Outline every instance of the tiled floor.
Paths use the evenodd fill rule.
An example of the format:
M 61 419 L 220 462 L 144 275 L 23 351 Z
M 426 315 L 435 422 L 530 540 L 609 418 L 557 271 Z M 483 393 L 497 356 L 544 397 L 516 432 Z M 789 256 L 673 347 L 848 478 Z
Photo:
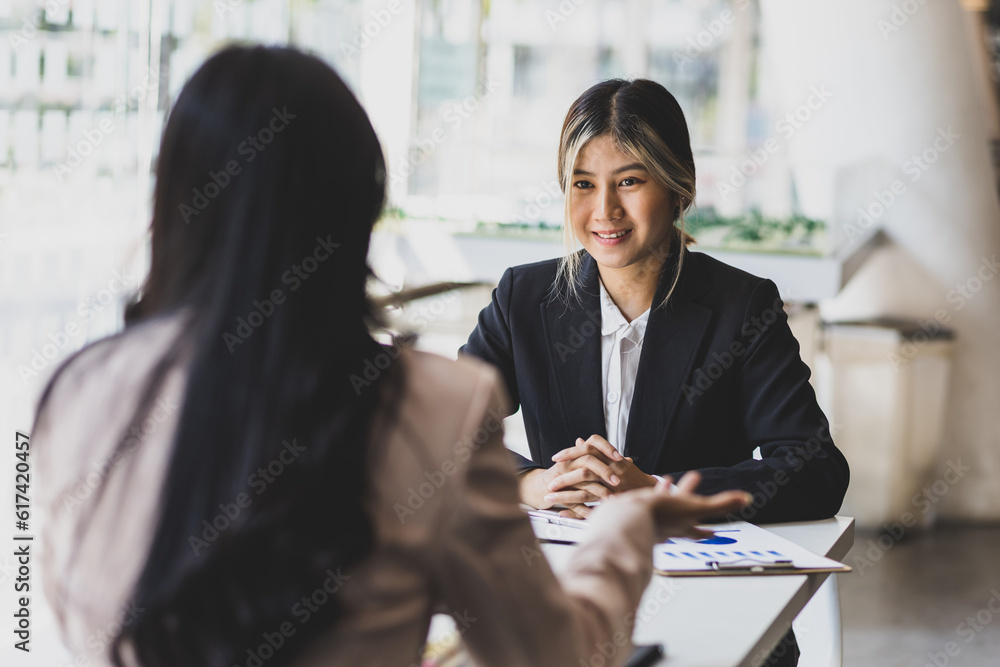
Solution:
M 851 574 L 840 576 L 841 605 L 843 614 L 845 667 L 1000 667 L 1000 527 L 977 528 L 949 526 L 922 533 L 907 535 L 898 541 L 885 534 L 857 532 L 854 548 L 844 561 L 856 570 Z

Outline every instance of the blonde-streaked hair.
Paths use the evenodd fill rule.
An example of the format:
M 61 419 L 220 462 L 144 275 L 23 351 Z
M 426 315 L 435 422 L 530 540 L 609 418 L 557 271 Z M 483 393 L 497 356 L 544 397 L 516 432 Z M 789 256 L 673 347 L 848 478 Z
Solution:
M 658 307 L 665 305 L 677 286 L 688 245 L 695 241 L 685 230 L 685 214 L 693 204 L 696 192 L 695 168 L 687 125 L 682 110 L 673 95 L 658 83 L 645 79 L 628 80 L 612 79 L 596 84 L 582 94 L 570 107 L 561 132 L 558 158 L 558 174 L 560 187 L 565 195 L 564 231 L 567 253 L 559 262 L 554 289 L 568 299 L 579 300 L 580 272 L 581 261 L 571 219 L 571 197 L 573 173 L 580 152 L 591 139 L 607 135 L 621 152 L 641 162 L 657 182 L 677 197 L 670 252 L 678 254 L 676 271 L 668 293 Z

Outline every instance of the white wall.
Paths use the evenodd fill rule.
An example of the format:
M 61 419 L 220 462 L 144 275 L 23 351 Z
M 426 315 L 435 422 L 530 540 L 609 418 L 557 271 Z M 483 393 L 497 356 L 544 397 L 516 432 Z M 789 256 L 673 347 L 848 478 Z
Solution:
M 833 96 L 788 142 L 788 154 L 804 210 L 837 220 L 848 233 L 841 239 L 846 243 L 869 223 L 857 211 L 878 202 L 878 191 L 888 205 L 873 224 L 882 224 L 897 248 L 882 252 L 870 270 L 861 271 L 839 297 L 823 305 L 824 317 L 837 319 L 873 315 L 925 318 L 940 314 L 958 334 L 939 470 L 952 459 L 972 468 L 941 500 L 939 516 L 960 519 L 1000 519 L 1000 280 L 991 261 L 1000 254 L 1000 213 L 988 143 L 995 130 L 994 108 L 985 102 L 982 65 L 972 16 L 964 12 L 956 0 L 761 0 L 763 19 L 763 91 L 773 91 L 774 111 L 793 110 L 812 86 L 826 86 Z M 925 151 L 937 160 L 924 171 L 910 158 Z M 958 138 L 934 142 L 949 131 Z M 965 297 L 955 289 L 966 285 Z

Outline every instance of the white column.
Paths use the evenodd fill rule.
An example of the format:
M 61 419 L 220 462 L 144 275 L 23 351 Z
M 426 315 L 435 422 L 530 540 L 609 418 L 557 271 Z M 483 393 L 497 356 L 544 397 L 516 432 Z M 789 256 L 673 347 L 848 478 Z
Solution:
M 360 98 L 381 141 L 389 174 L 400 176 L 390 180 L 389 195 L 396 202 L 406 191 L 406 170 L 398 168 L 408 157 L 411 124 L 414 112 L 414 79 L 417 9 L 415 0 L 366 0 L 363 4 L 364 10 L 359 27 L 365 34 L 360 53 Z

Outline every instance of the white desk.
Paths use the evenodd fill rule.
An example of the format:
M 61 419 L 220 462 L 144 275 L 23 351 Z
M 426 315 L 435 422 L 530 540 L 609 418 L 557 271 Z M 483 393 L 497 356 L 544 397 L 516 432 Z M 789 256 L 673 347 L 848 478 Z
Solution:
M 658 664 L 669 667 L 757 667 L 787 631 L 794 619 L 827 578 L 827 573 L 804 575 L 725 577 L 667 577 L 654 575 L 639 607 L 633 641 L 638 644 L 662 643 L 666 650 L 665 658 Z M 767 529 L 818 554 L 839 560 L 845 557 L 854 541 L 854 522 L 853 518 L 835 517 L 824 521 L 766 525 Z M 572 552 L 573 546 L 546 543 L 543 549 L 555 569 L 561 568 Z

